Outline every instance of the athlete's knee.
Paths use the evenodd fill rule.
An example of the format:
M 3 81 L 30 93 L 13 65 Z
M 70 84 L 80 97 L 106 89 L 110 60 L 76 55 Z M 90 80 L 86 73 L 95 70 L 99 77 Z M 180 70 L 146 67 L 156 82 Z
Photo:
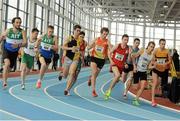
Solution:
M 42 67 L 46 67 L 48 65 L 46 63 L 42 63 L 41 65 Z

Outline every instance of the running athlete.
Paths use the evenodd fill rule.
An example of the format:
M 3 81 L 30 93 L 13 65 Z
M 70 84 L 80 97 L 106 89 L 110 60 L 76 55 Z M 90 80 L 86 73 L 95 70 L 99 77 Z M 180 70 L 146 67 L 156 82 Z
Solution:
M 111 48 L 111 44 L 109 40 L 107 38 L 108 32 L 109 34 L 109 29 L 105 27 L 103 27 L 100 32 L 101 33 L 100 37 L 99 37 L 92 41 L 88 48 L 89 49 L 93 48 L 92 49 L 91 56 L 91 61 L 90 66 L 92 70 L 90 78 L 88 82 L 89 87 L 90 86 L 92 82 L 92 95 L 93 97 L 97 97 L 98 96 L 95 89 L 96 79 L 100 71 L 103 67 L 105 63 L 105 59 L 107 58 L 108 54 L 108 49 Z
M 72 80 L 69 84 L 69 86 L 68 84 L 66 90 L 67 90 L 69 94 L 68 95 L 71 93 L 69 93 L 70 91 L 70 90 L 73 86 L 77 80 L 77 78 L 80 72 L 82 64 L 82 62 L 84 58 L 83 59 L 82 54 L 85 52 L 83 52 L 85 49 L 82 50 L 80 49 L 80 54 L 79 61 L 78 62 L 76 72 L 75 70 L 74 80 Z M 80 43 L 85 43 L 84 42 L 84 40 L 85 34 L 82 30 L 79 35 L 79 37 Z M 83 44 L 80 44 L 80 48 L 81 48 L 81 45 Z
M 122 37 L 122 42 L 116 45 L 112 48 L 112 51 L 111 49 L 109 54 L 110 66 L 110 71 L 113 72 L 114 76 L 114 77 L 108 89 L 105 94 L 105 98 L 106 100 L 110 98 L 111 92 L 116 83 L 118 82 L 120 77 L 122 73 L 123 68 L 128 68 L 128 64 L 126 63 L 128 58 L 128 56 L 130 49 L 129 51 L 129 46 L 127 45 L 129 38 L 130 37 L 126 34 L 125 33 Z
M 4 64 L 3 69 L 3 88 L 5 89 L 7 86 L 7 81 L 9 72 L 15 65 L 20 47 L 22 47 L 26 46 L 26 36 L 25 31 L 20 28 L 21 24 L 21 22 L 22 22 L 20 17 L 16 17 L 12 19 L 13 28 L 8 29 L 4 32 L 2 34 L 0 37 L 0 41 L 1 41 L 5 40 L 4 47 L 3 56 L 2 54 Z
M 73 80 L 75 80 L 75 76 L 77 67 L 80 57 L 80 43 L 79 34 L 81 30 L 81 26 L 79 25 L 75 25 L 73 29 L 73 35 L 69 36 L 65 41 L 62 47 L 63 51 L 64 51 L 63 53 L 65 54 L 63 68 L 63 73 L 60 73 L 59 78 L 59 79 L 66 78 L 67 78 L 68 75 L 69 77 L 67 83 L 66 89 L 64 91 L 64 95 L 69 95 L 69 88 Z
M 165 48 L 166 40 L 164 39 L 160 39 L 159 41 L 159 45 L 160 47 L 155 49 L 153 56 L 153 60 L 155 65 L 157 66 L 155 67 L 157 68 L 153 69 L 152 74 L 153 81 L 152 88 L 152 105 L 153 107 L 157 106 L 157 102 L 156 104 L 154 97 L 155 93 L 155 89 L 157 85 L 157 81 L 164 80 L 160 82 L 166 85 L 167 85 L 168 81 L 168 71 L 170 66 L 171 60 L 170 54 L 168 50 L 168 49 Z M 160 80 L 159 79 L 160 77 Z
M 84 63 L 85 56 L 84 58 L 85 54 L 85 50 L 87 46 L 87 43 L 84 39 L 85 34 L 82 30 L 79 37 L 83 40 L 81 40 L 80 48 L 81 56 L 82 66 L 85 66 L 85 61 Z
M 139 101 L 139 97 L 140 97 L 147 83 L 147 70 L 149 69 L 153 69 L 155 67 L 151 62 L 153 56 L 152 53 L 154 49 L 155 45 L 156 44 L 152 41 L 151 40 L 148 44 L 147 48 L 144 50 L 142 49 L 138 51 L 140 52 L 138 52 L 136 57 L 139 57 L 137 65 L 137 72 L 134 76 L 134 80 L 135 82 L 139 82 L 140 79 L 140 87 L 137 92 L 136 96 L 132 103 L 134 104 L 132 105 L 138 106 L 140 105 Z
M 31 34 L 29 38 L 28 37 L 27 45 L 28 46 L 24 47 L 22 56 L 21 65 L 21 89 L 24 90 L 25 88 L 25 80 L 26 76 L 30 71 L 33 66 L 34 62 L 34 58 L 36 54 L 34 50 L 35 45 L 39 31 L 37 28 L 33 28 L 31 32 Z
M 124 82 L 126 80 L 124 93 L 123 96 L 126 100 L 127 97 L 127 93 L 132 83 L 133 79 L 133 75 L 137 74 L 136 73 L 136 67 L 135 69 L 137 62 L 137 58 L 135 59 L 132 58 L 133 54 L 137 53 L 139 50 L 140 39 L 139 38 L 135 38 L 133 44 L 132 48 L 131 46 L 130 48 L 130 52 L 132 53 L 129 53 L 127 61 L 128 66 L 127 70 L 126 68 L 123 69 L 122 76 L 122 81 Z M 135 84 L 134 87 L 136 84 L 136 89 L 137 87 L 137 83 L 139 82 L 135 82 L 135 80 L 133 84 Z M 128 78 L 126 77 L 128 76 Z M 127 81 L 126 79 L 127 78 Z
M 43 35 L 40 38 L 39 37 L 35 46 L 35 50 L 38 51 L 38 47 L 40 46 L 39 55 L 39 60 L 41 65 L 40 72 L 39 76 L 40 76 L 38 80 L 37 79 L 36 88 L 41 88 L 41 82 L 45 73 L 48 68 L 48 67 L 52 60 L 53 55 L 53 51 L 58 51 L 58 41 L 57 36 L 53 35 L 54 31 L 54 27 L 50 25 L 49 24 L 47 33 Z

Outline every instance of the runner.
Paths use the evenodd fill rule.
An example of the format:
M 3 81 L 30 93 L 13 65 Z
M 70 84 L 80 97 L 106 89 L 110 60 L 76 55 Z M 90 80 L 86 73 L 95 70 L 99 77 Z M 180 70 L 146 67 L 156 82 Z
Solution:
M 37 28 L 33 28 L 31 32 L 31 36 L 28 39 L 27 45 L 28 46 L 24 47 L 22 56 L 21 67 L 21 89 L 24 90 L 25 88 L 25 80 L 26 76 L 30 71 L 33 66 L 34 62 L 34 58 L 36 53 L 34 52 L 34 48 L 37 38 L 39 31 Z
M 73 29 L 73 35 L 72 35 L 68 37 L 67 38 L 64 43 L 62 47 L 63 51 L 63 56 L 65 53 L 63 68 L 63 73 L 60 73 L 59 78 L 61 80 L 63 76 L 63 78 L 67 78 L 68 75 L 69 77 L 67 83 L 66 89 L 64 91 L 64 95 L 69 95 L 69 88 L 71 84 L 71 82 L 75 79 L 75 75 L 76 71 L 80 56 L 80 42 L 79 35 L 81 28 L 81 26 L 79 25 L 75 25 Z
M 39 44 L 40 46 L 39 55 L 39 59 L 41 66 L 39 76 L 40 76 L 38 80 L 37 79 L 36 88 L 41 88 L 41 82 L 45 73 L 48 68 L 48 67 L 52 60 L 53 55 L 53 51 L 58 51 L 58 41 L 57 36 L 53 35 L 54 31 L 54 27 L 50 25 L 49 24 L 47 34 L 42 35 L 40 38 L 39 37 L 35 46 L 35 51 L 38 51 Z
M 139 57 L 137 65 L 137 72 L 134 76 L 134 80 L 135 82 L 139 82 L 140 79 L 140 87 L 137 92 L 136 96 L 132 103 L 134 104 L 132 105 L 138 106 L 140 105 L 139 101 L 139 97 L 140 97 L 147 83 L 147 71 L 148 69 L 152 69 L 156 67 L 151 63 L 151 61 L 153 56 L 152 53 L 154 49 L 155 45 L 156 44 L 152 41 L 151 40 L 148 44 L 147 48 L 145 49 L 146 50 L 142 49 L 138 52 L 136 57 Z
M 106 100 L 110 98 L 111 92 L 116 83 L 118 82 L 123 70 L 123 68 L 128 69 L 128 64 L 126 63 L 128 58 L 128 55 L 130 50 L 128 45 L 127 45 L 129 38 L 130 37 L 126 34 L 125 33 L 122 37 L 122 42 L 114 46 L 110 52 L 109 56 L 110 64 L 110 71 L 113 73 L 114 77 L 108 89 L 105 93 L 105 98 Z
M 83 58 L 82 54 L 84 54 L 84 52 L 85 48 L 82 50 L 80 49 L 80 55 L 81 53 L 79 60 L 76 71 L 75 72 L 74 80 L 72 80 L 69 84 L 69 86 L 68 84 L 66 89 L 69 93 L 70 91 L 70 90 L 73 86 L 77 80 L 77 78 L 80 72 L 82 64 L 84 58 Z M 82 30 L 79 35 L 79 39 L 81 43 L 85 43 L 84 42 L 84 40 L 85 34 Z M 81 45 L 83 44 L 80 44 L 80 48 L 81 48 Z
M 90 68 L 91 66 L 92 72 L 90 78 L 88 82 L 89 87 L 90 86 L 92 82 L 92 95 L 93 97 L 97 97 L 98 96 L 95 90 L 96 79 L 100 71 L 103 67 L 105 63 L 105 59 L 107 58 L 108 54 L 108 48 L 111 48 L 111 44 L 109 40 L 107 38 L 108 32 L 109 34 L 109 29 L 105 27 L 103 27 L 100 32 L 101 33 L 100 37 L 99 37 L 92 41 L 88 48 L 89 49 L 93 48 L 92 49 L 91 60 Z
M 85 33 L 82 31 L 81 30 L 80 37 L 82 40 L 81 41 L 80 48 L 81 56 L 82 66 L 85 66 L 85 59 L 84 61 L 85 57 L 85 50 L 87 46 L 87 43 L 84 39 Z
M 170 66 L 171 60 L 170 54 L 168 50 L 168 49 L 165 48 L 166 40 L 164 39 L 160 39 L 159 41 L 159 45 L 160 47 L 155 49 L 153 56 L 153 61 L 154 59 L 156 67 L 157 68 L 153 69 L 152 74 L 153 81 L 152 88 L 152 105 L 153 107 L 157 106 L 157 102 L 156 104 L 154 97 L 155 93 L 155 89 L 157 85 L 157 84 L 160 80 L 164 80 L 160 82 L 166 85 L 167 85 L 168 81 L 168 71 Z M 164 81 L 166 82 L 163 82 Z
M 127 96 L 127 93 L 133 81 L 133 75 L 137 74 L 136 73 L 136 67 L 135 69 L 137 62 L 137 58 L 134 60 L 132 57 L 132 55 L 138 52 L 139 50 L 140 40 L 139 38 L 135 38 L 133 44 L 132 48 L 131 46 L 130 48 L 130 52 L 131 52 L 128 56 L 127 62 L 128 66 L 128 67 L 126 70 L 124 67 L 122 75 L 122 81 L 124 82 L 126 81 L 125 85 L 125 89 L 123 95 L 123 96 L 126 100 Z M 137 83 L 139 83 L 134 81 L 134 83 L 133 83 L 137 90 Z M 128 75 L 128 79 L 127 77 Z
M 4 48 L 3 55 L 2 55 L 4 63 L 3 70 L 3 88 L 5 89 L 7 86 L 7 81 L 9 72 L 15 65 L 20 47 L 22 47 L 26 46 L 26 36 L 25 31 L 20 28 L 21 24 L 21 22 L 22 22 L 20 17 L 16 17 L 12 19 L 12 22 L 13 28 L 8 29 L 4 32 L 2 34 L 0 37 L 0 41 L 4 41 L 5 39 Z

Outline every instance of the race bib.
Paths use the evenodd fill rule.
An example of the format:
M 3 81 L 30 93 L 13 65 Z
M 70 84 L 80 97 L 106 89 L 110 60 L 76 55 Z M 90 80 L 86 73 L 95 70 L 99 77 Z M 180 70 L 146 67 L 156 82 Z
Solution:
M 51 50 L 52 45 L 47 44 L 43 44 L 42 49 L 50 51 L 48 50 Z
M 142 66 L 145 70 L 147 67 L 147 63 L 142 63 Z
M 33 50 L 34 49 L 34 45 L 29 45 L 29 48 L 27 49 Z
M 103 53 L 104 48 L 100 46 L 96 46 L 95 49 L 98 53 L 99 52 Z
M 118 61 L 123 61 L 124 57 L 125 56 L 118 53 L 115 54 L 115 59 L 120 60 Z
M 166 60 L 165 62 L 166 59 L 157 59 L 157 63 L 160 64 L 165 64 Z

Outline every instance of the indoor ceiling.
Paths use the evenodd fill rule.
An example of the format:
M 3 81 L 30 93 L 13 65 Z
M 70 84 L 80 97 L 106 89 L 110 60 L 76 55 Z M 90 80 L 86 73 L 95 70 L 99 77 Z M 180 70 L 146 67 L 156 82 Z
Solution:
M 111 20 L 116 21 L 133 22 L 144 22 L 144 19 L 147 24 L 147 22 L 154 23 L 165 23 L 169 22 L 174 23 L 175 20 L 178 24 L 180 21 L 180 0 L 81 0 L 81 4 L 79 6 L 86 12 L 98 18 L 102 18 Z

